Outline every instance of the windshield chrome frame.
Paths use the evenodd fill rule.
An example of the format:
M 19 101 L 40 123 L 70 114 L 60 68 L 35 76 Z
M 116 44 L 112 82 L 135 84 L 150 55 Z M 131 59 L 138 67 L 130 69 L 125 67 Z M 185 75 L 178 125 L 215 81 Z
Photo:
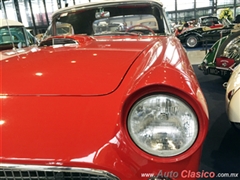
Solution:
M 155 6 L 159 9 L 160 15 L 162 19 L 165 31 L 165 34 L 168 35 L 172 34 L 172 32 L 169 24 L 167 19 L 165 11 L 161 2 L 153 1 L 155 0 L 149 1 L 146 0 L 142 1 L 127 0 L 125 1 L 109 1 L 111 2 L 105 1 L 101 2 L 89 3 L 78 5 L 72 6 L 74 7 L 69 7 L 61 9 L 55 12 L 52 17 L 52 22 L 50 26 L 52 26 L 52 31 L 51 35 L 53 36 L 57 35 L 57 20 L 62 14 L 70 12 L 74 12 L 78 11 L 83 10 L 94 8 L 101 8 L 105 6 L 112 6 L 134 4 L 151 4 Z

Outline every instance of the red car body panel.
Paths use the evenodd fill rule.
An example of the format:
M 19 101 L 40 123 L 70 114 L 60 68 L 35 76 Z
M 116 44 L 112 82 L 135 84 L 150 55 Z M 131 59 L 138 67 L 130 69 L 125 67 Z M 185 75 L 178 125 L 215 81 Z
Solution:
M 211 28 L 220 28 L 225 27 L 221 24 L 215 24 L 211 26 L 209 27 Z
M 119 84 L 130 66 L 141 52 L 150 42 L 142 40 L 133 41 L 129 41 L 128 44 L 115 41 L 99 42 L 97 40 L 87 39 L 84 43 L 79 46 L 65 47 L 50 47 L 38 49 L 36 52 L 30 52 L 19 56 L 19 60 L 7 60 L 2 71 L 2 75 L 4 78 L 2 82 L 2 93 L 13 94 L 71 94 L 75 95 L 96 94 L 106 94 L 112 92 Z M 102 86 L 103 81 L 108 82 L 106 85 Z M 135 48 L 130 48 L 133 44 Z M 9 74 L 9 72 L 15 72 L 13 73 Z M 150 43 L 154 43 L 152 40 Z M 16 84 L 18 87 L 16 90 Z M 70 53 L 65 53 L 69 51 Z
M 186 61 L 187 57 L 186 53 L 175 36 L 163 37 L 142 38 L 130 36 L 124 39 L 117 37 L 107 36 L 104 40 L 99 38 L 87 39 L 83 44 L 66 47 L 40 47 L 33 51 L 29 50 L 16 56 L 8 58 L 2 54 L 0 80 L 1 89 L 0 108 L 0 116 L 3 123 L 0 126 L 0 137 L 1 141 L 0 158 L 2 163 L 30 164 L 58 166 L 87 167 L 97 169 L 103 169 L 116 175 L 121 179 L 137 179 L 143 175 L 138 173 L 153 172 L 156 176 L 160 170 L 167 172 L 174 171 L 181 173 L 183 167 L 188 170 L 197 172 L 200 159 L 202 144 L 207 132 L 208 120 L 208 113 L 204 98 L 190 63 Z M 197 115 L 199 123 L 199 133 L 196 141 L 191 148 L 182 154 L 173 157 L 163 158 L 147 154 L 138 148 L 131 139 L 127 131 L 126 122 L 128 112 L 134 102 L 142 96 L 156 92 L 172 93 L 186 100 L 194 109 Z

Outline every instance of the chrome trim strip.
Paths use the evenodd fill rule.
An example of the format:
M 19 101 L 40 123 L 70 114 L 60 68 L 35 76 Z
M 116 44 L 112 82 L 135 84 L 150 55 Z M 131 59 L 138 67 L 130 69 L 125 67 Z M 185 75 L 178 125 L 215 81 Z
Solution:
M 87 173 L 95 175 L 104 176 L 108 178 L 110 178 L 114 180 L 118 180 L 120 179 L 116 176 L 108 172 L 109 171 L 95 169 L 87 168 L 70 167 L 60 166 L 53 166 L 35 165 L 30 165 L 18 164 L 14 164 L 0 163 L 0 170 L 3 169 L 15 170 L 26 171 L 46 171 L 61 172 L 59 171 L 70 172 Z

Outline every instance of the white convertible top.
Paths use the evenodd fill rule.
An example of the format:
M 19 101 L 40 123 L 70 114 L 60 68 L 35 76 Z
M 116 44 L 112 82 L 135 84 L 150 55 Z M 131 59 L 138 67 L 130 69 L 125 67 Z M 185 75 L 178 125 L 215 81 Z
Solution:
M 25 26 L 23 24 L 17 21 L 13 20 L 4 19 L 0 19 L 0 27 L 11 26 Z

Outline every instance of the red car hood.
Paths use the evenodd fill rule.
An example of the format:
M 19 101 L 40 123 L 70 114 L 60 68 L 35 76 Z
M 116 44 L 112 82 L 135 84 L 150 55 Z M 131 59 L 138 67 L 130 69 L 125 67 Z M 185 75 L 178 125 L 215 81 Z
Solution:
M 135 99 L 128 95 L 146 85 L 150 85 L 156 81 L 182 88 L 193 97 L 199 97 L 195 102 L 199 102 L 202 96 L 194 79 L 188 78 L 194 76 L 188 63 L 183 61 L 185 54 L 181 47 L 174 49 L 174 41 L 161 40 L 157 39 L 158 43 L 153 39 L 136 39 L 128 37 L 132 39 L 98 40 L 91 40 L 79 46 L 51 48 L 53 47 L 46 47 L 31 50 L 27 53 L 20 53 L 19 58 L 8 58 L 1 61 L 0 85 L 3 92 L 9 94 L 20 94 L 11 96 L 0 95 L 0 148 L 0 162 L 4 163 L 46 165 L 72 167 L 82 167 L 106 170 L 116 175 L 121 179 L 139 179 L 141 172 L 159 172 L 159 169 L 166 172 L 187 169 L 197 172 L 197 168 L 199 155 L 189 158 L 185 161 L 178 160 L 188 155 L 182 155 L 171 163 L 175 157 L 160 159 L 145 154 L 134 146 L 127 132 L 126 125 L 126 120 L 129 109 L 124 104 L 130 107 Z M 199 127 L 203 126 L 206 119 L 204 112 L 199 110 Z M 98 94 L 111 93 L 105 96 L 66 96 L 70 94 Z M 37 95 L 24 96 L 28 94 L 46 94 L 46 96 Z M 67 94 L 62 96 L 55 96 L 51 94 Z M 199 139 L 205 137 L 200 132 Z M 167 44 L 168 53 L 164 53 Z M 158 66 L 151 68 L 155 62 Z M 119 87 L 114 93 L 110 92 Z M 163 73 L 163 76 L 159 76 L 159 72 Z M 161 56 L 155 60 L 156 55 Z M 145 69 L 145 75 L 141 76 Z M 185 71 L 186 77 L 182 75 Z M 200 140 L 195 143 L 199 145 Z M 162 62 L 163 66 L 158 64 Z M 171 68 L 173 66 L 178 68 Z
M 19 53 L 18 59 L 16 56 L 7 58 L 7 55 L 12 53 L 7 52 L 3 52 L 0 72 L 1 70 L 0 79 L 2 80 L 1 85 L 2 94 L 15 95 L 53 94 L 58 95 L 92 95 L 107 94 L 113 92 L 120 84 L 131 65 L 139 55 L 149 44 L 154 43 L 155 39 L 149 40 L 139 39 L 135 38 L 127 40 L 120 39 L 116 40 L 109 39 L 101 40 L 88 38 L 81 41 L 80 45 L 66 46 L 43 47 Z

